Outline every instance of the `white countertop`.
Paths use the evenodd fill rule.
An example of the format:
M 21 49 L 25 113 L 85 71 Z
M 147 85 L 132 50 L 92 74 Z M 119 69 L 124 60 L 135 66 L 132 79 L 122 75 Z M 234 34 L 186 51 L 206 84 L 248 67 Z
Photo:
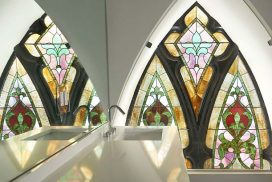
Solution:
M 158 127 L 163 129 L 162 137 L 161 140 L 123 140 L 121 136 L 128 127 L 117 127 L 116 133 L 110 138 L 104 138 L 101 134 L 105 131 L 106 125 L 96 130 L 75 144 L 73 144 L 48 160 L 43 164 L 36 168 L 32 171 L 18 179 L 18 181 L 42 180 L 43 181 L 77 181 L 118 182 L 151 182 L 178 181 L 185 182 L 189 181 L 185 165 L 180 141 L 177 128 L 175 127 Z M 148 127 L 140 127 L 144 128 Z
M 44 160 L 50 157 L 62 149 L 74 142 L 75 142 L 75 138 L 68 140 L 24 140 L 31 136 L 35 135 L 39 133 L 45 132 L 51 129 L 83 129 L 78 127 L 43 127 L 38 129 L 34 130 L 28 132 L 11 138 L 0 142 L 0 181 L 9 181 L 15 178 L 30 169 Z

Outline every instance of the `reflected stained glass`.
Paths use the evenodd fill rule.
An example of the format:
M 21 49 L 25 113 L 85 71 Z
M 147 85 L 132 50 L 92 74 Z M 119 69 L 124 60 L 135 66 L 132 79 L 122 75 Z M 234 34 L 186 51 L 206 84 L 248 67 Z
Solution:
M 60 93 L 65 92 L 65 101 L 64 105 L 68 105 L 69 99 L 69 95 L 76 72 L 72 65 L 76 57 L 76 56 L 73 50 L 70 46 L 66 39 L 61 32 L 48 16 L 44 18 L 44 22 L 47 28 L 41 35 L 37 34 L 31 34 L 25 43 L 25 46 L 29 52 L 31 54 L 36 57 L 41 57 L 43 61 L 46 66 L 43 70 L 43 75 L 48 84 L 50 90 L 55 99 L 57 98 L 61 106 Z M 69 77 L 73 78 L 68 81 Z M 62 110 L 66 108 L 58 108 Z M 65 91 L 63 89 L 61 88 L 65 88 Z
M 10 157 L 14 159 L 13 161 L 17 163 L 16 167 L 23 169 L 27 168 L 34 165 L 31 165 L 31 161 L 33 164 L 33 155 L 35 147 L 38 148 L 36 144 L 38 143 L 36 142 L 29 142 L 19 143 L 15 140 L 9 140 L 8 145 L 6 149 L 7 151 L 11 156 Z M 14 155 L 11 155 L 12 153 Z
M 262 153 L 263 149 L 267 148 L 269 143 L 268 136 L 264 122 L 257 118 L 255 112 L 257 108 L 261 109 L 258 97 L 253 84 L 247 71 L 239 56 L 237 57 L 230 69 L 222 85 L 220 95 L 219 93 L 214 107 L 219 109 L 213 111 L 209 126 L 209 130 L 207 133 L 206 142 L 207 146 L 213 149 L 213 159 L 212 163 L 214 168 L 252 169 L 263 169 L 263 157 Z M 214 116 L 212 115 L 218 115 L 218 119 Z
M 6 78 L 1 94 L 0 114 L 1 116 L 1 140 L 6 139 L 11 137 L 39 127 L 43 125 L 49 125 L 48 119 L 45 112 L 44 108 L 38 93 L 35 88 L 31 80 L 18 58 L 15 58 L 11 67 L 9 73 Z
M 89 79 L 86 84 L 83 92 L 81 98 L 79 105 L 80 108 L 77 113 L 76 116 L 74 124 L 76 126 L 83 126 L 87 127 L 89 126 L 88 119 L 88 114 L 90 117 L 90 125 L 93 126 L 97 126 L 106 122 L 106 116 L 101 105 L 99 97 L 97 95 L 96 91 L 95 91 L 91 82 L 90 79 Z M 86 107 L 81 107 L 83 106 L 87 106 L 89 109 L 89 111 L 87 111 Z
M 82 76 L 82 72 L 77 72 L 79 68 L 84 70 L 78 62 L 76 55 L 73 50 L 70 46 L 67 40 L 61 32 L 53 22 L 48 16 L 42 16 L 45 18 L 41 18 L 45 26 L 43 32 L 39 33 L 33 32 L 27 35 L 27 39 L 24 44 L 24 45 L 30 54 L 35 57 L 41 58 L 43 64 L 42 75 L 48 86 L 54 99 L 59 112 L 57 113 L 60 117 L 62 122 L 64 121 L 63 118 L 67 119 L 66 115 L 69 115 L 68 109 L 71 108 L 70 101 L 71 97 L 74 92 L 71 92 L 73 88 L 77 88 L 74 84 L 81 85 L 73 82 L 77 75 Z M 102 107 L 99 103 L 100 101 L 94 90 L 92 89 L 87 99 L 86 103 L 78 105 L 80 106 L 84 105 L 90 107 L 90 112 L 93 124 L 94 125 L 98 124 L 105 121 L 105 116 Z M 74 125 L 80 126 L 89 125 L 85 122 L 87 117 L 86 112 L 84 107 L 80 107 L 80 109 L 76 117 Z M 86 93 L 84 93 L 81 100 L 86 100 L 87 97 L 85 97 Z
M 77 103 L 82 97 L 76 93 L 83 91 L 84 82 L 80 81 L 75 82 L 75 78 L 87 81 L 88 77 L 84 69 L 80 64 L 73 50 L 66 39 L 61 32 L 48 16 L 44 15 L 37 21 L 35 21 L 23 39 L 16 48 L 14 52 L 22 60 L 16 60 L 12 65 L 7 76 L 5 75 L 2 76 L 4 81 L 0 97 L 0 103 L 1 139 L 6 138 L 41 126 L 50 125 L 47 117 L 51 118 L 50 123 L 56 125 L 65 125 L 73 123 L 74 118 L 69 108 L 74 108 L 73 103 Z M 90 108 L 90 113 L 93 126 L 105 122 L 106 118 L 98 97 L 94 89 L 92 89 L 88 97 L 86 105 Z M 44 95 L 43 104 L 38 94 Z M 88 125 L 85 118 L 81 125 Z M 71 97 L 75 97 L 72 104 L 70 102 Z M 81 112 L 82 118 L 87 114 Z M 26 71 L 20 62 L 26 67 Z M 9 70 L 5 70 L 6 75 Z M 39 88 L 39 93 L 35 87 Z M 45 104 L 46 113 L 43 105 Z M 33 76 L 31 79 L 29 75 Z
M 60 177 L 57 181 L 57 182 L 72 181 L 91 181 L 91 180 L 93 177 L 93 173 L 89 167 L 82 165 L 76 166 L 74 166 L 67 171 L 64 176 Z

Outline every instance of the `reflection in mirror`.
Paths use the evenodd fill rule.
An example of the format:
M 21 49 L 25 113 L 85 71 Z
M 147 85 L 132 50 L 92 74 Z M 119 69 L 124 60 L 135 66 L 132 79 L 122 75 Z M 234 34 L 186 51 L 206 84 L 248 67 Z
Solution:
M 36 142 L 29 142 L 23 145 L 21 145 L 16 142 L 12 140 L 11 140 L 8 146 L 7 150 L 10 150 L 9 153 L 13 153 L 15 155 L 10 155 L 13 156 L 15 158 L 16 164 L 15 165 L 19 167 L 21 168 L 19 169 L 26 169 L 24 168 L 29 167 L 30 159 L 32 160 L 30 156 L 33 155 L 33 152 L 36 146 Z
M 85 165 L 79 165 L 77 166 L 73 166 L 68 172 L 67 170 L 67 174 L 63 176 L 58 180 L 59 182 L 64 181 L 91 181 L 93 177 L 93 173 L 90 167 L 86 167 Z
M 16 46 L 13 53 L 2 74 L 0 83 L 1 93 L 0 111 L 1 131 L 1 140 L 29 131 L 42 126 L 57 125 L 62 126 L 69 125 L 89 127 L 97 126 L 106 122 L 106 116 L 100 103 L 100 100 L 87 74 L 67 40 L 50 18 L 45 14 L 32 24 L 22 41 Z M 81 106 L 87 106 L 88 110 Z M 76 111 L 75 115 L 72 114 Z
M 106 122 L 106 118 L 100 100 L 91 80 L 88 76 L 88 65 L 97 69 L 95 62 L 105 62 L 107 60 L 97 59 L 96 55 L 92 62 L 87 65 L 82 66 L 78 57 L 81 53 L 76 54 L 70 43 L 71 39 L 66 37 L 68 27 L 59 29 L 49 16 L 36 4 L 34 0 L 28 0 L 21 2 L 14 0 L 10 0 L 1 2 L 1 18 L 0 20 L 3 30 L 0 35 L 4 46 L 1 50 L 5 49 L 4 53 L 8 52 L 6 56 L 1 56 L 0 71 L 0 141 L 0 147 L 1 161 L 0 170 L 1 181 L 9 181 L 17 178 L 43 162 L 52 156 L 87 136 L 87 134 Z M 85 38 L 94 36 L 103 39 L 105 28 L 93 22 L 99 22 L 104 26 L 105 23 L 104 16 L 93 16 L 92 20 L 87 21 L 93 25 L 84 35 Z M 89 50 L 88 61 L 93 55 L 93 51 L 104 56 L 106 51 L 95 44 L 89 44 Z M 69 129 L 75 131 L 79 129 L 85 130 L 74 137 L 70 135 L 66 138 L 66 133 L 60 134 L 60 129 Z M 58 132 L 43 136 L 39 135 L 53 128 Z M 96 13 L 105 14 L 105 7 L 97 8 Z M 76 109 L 86 105 L 89 109 L 86 110 Z M 93 50 L 92 45 L 95 45 L 101 51 Z M 58 21 L 59 26 L 66 24 L 62 21 Z M 65 10 L 66 19 L 70 21 Z M 90 122 L 87 122 L 89 114 Z M 96 32 L 99 29 L 101 33 Z M 101 81 L 96 78 L 97 82 Z M 89 130 L 85 129 L 90 126 Z M 46 3 L 50 4 L 48 0 Z

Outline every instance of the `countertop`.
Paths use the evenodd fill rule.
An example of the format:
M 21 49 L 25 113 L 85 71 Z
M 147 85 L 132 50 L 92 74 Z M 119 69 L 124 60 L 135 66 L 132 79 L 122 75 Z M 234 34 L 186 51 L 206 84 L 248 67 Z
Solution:
M 182 147 L 180 141 L 177 128 L 175 127 L 159 127 L 156 129 L 162 129 L 162 136 L 161 140 L 123 140 L 121 136 L 128 127 L 117 127 L 116 133 L 109 138 L 104 138 L 102 133 L 106 131 L 106 125 L 91 133 L 81 140 L 70 146 L 51 158 L 43 164 L 39 166 L 32 171 L 18 179 L 18 181 L 26 181 L 38 179 L 41 181 L 73 181 L 122 182 L 156 182 L 175 181 L 186 182 L 190 180 L 187 174 L 182 151 Z M 139 128 L 149 128 L 147 127 L 136 127 Z
M 0 181 L 8 181 L 12 180 L 40 163 L 55 154 L 59 151 L 66 147 L 75 142 L 75 138 L 68 140 L 24 140 L 29 137 L 40 133 L 49 131 L 51 129 L 76 129 L 82 130 L 82 128 L 76 127 L 43 127 L 38 129 L 34 130 L 28 132 L 11 138 L 0 142 Z

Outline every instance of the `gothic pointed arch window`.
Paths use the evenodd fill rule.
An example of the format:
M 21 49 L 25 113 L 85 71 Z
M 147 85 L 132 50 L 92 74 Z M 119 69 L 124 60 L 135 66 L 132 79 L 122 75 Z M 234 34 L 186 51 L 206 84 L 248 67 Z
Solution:
M 19 44 L 14 48 L 14 52 L 9 61 L 1 77 L 0 88 L 1 101 L 0 105 L 1 139 L 5 139 L 17 134 L 25 132 L 35 128 L 47 125 L 64 125 L 87 126 L 90 124 L 94 126 L 104 123 L 106 118 L 98 96 L 87 74 L 67 40 L 50 18 L 45 14 L 31 25 L 28 31 Z M 87 111 L 82 110 L 82 106 L 86 106 L 90 109 Z M 90 114 L 91 118 L 85 117 Z M 88 120 L 92 121 L 89 124 Z
M 180 134 L 183 146 L 183 152 L 186 159 L 187 167 L 192 168 L 250 169 L 269 169 L 272 161 L 270 157 L 271 153 L 271 130 L 269 118 L 257 84 L 251 71 L 238 47 L 214 18 L 210 16 L 200 4 L 196 2 L 178 19 L 168 33 L 161 41 L 149 62 L 138 83 L 131 102 L 126 125 L 177 125 L 180 129 Z M 173 108 L 179 108 L 179 113 Z M 163 74 L 159 74 L 162 69 Z M 175 94 L 170 94 L 170 90 Z

